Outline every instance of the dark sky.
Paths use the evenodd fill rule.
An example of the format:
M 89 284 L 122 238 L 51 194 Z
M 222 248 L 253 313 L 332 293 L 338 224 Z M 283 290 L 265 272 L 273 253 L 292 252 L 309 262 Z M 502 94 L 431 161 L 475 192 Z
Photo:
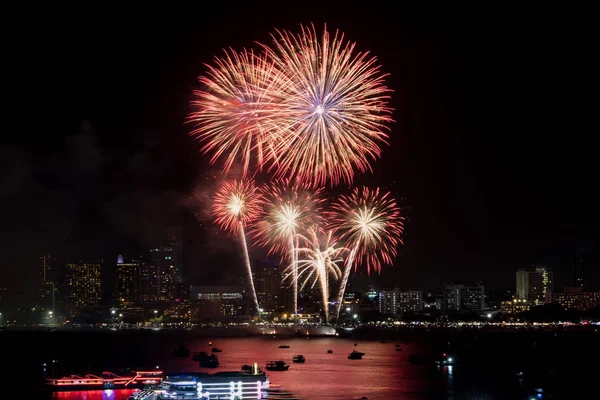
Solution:
M 586 248 L 586 279 L 596 289 L 600 282 L 600 226 L 596 130 L 584 124 L 590 107 L 584 101 L 592 57 L 591 29 L 587 22 L 562 12 L 481 10 L 476 19 L 468 12 L 440 10 L 416 13 L 389 7 L 366 9 L 321 5 L 313 9 L 278 9 L 270 8 L 158 10 L 124 15 L 110 10 L 82 10 L 56 15 L 42 14 L 25 16 L 7 47 L 10 71 L 5 77 L 14 111 L 9 113 L 0 150 L 2 184 L 0 285 L 25 291 L 37 282 L 37 256 L 41 250 L 55 250 L 75 258 L 104 257 L 111 266 L 118 252 L 130 257 L 175 235 L 184 241 L 186 275 L 194 282 L 217 282 L 241 273 L 237 242 L 220 237 L 210 223 L 195 216 L 201 203 L 193 193 L 198 186 L 202 195 L 209 191 L 215 174 L 199 151 L 199 145 L 187 136 L 190 129 L 184 122 L 193 90 L 199 88 L 197 76 L 223 47 L 253 47 L 255 41 L 268 43 L 273 28 L 298 29 L 300 22 L 340 29 L 363 50 L 370 50 L 391 75 L 387 84 L 395 91 L 392 104 L 395 109 L 389 148 L 384 148 L 382 160 L 374 164 L 375 175 L 358 177 L 357 183 L 377 184 L 392 190 L 411 209 L 404 245 L 396 262 L 380 279 L 406 287 L 434 288 L 447 280 L 482 280 L 491 288 L 513 288 L 515 268 L 542 262 L 556 270 L 558 285 L 569 284 L 576 246 Z

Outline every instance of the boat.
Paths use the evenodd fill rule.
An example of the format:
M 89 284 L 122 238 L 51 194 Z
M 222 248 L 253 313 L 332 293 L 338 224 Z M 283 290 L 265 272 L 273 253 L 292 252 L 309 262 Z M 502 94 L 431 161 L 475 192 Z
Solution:
M 384 340 L 382 340 L 381 339 L 380 343 L 384 344 L 388 342 Z
M 241 368 L 241 372 L 256 375 L 265 374 L 263 370 L 259 367 L 257 363 L 252 364 L 254 365 L 243 364 Z
M 205 352 L 195 352 L 193 356 L 192 355 L 192 360 L 195 361 L 200 361 L 204 359 L 208 358 L 208 354 Z
M 289 369 L 290 365 L 281 360 L 277 361 L 268 361 L 266 365 L 266 369 L 270 371 L 286 371 Z
M 200 360 L 199 363 L 200 367 L 205 368 L 215 368 L 219 366 L 219 362 L 217 357 L 213 354 L 211 354 L 211 355 L 205 358 Z
M 400 347 L 400 344 L 396 344 L 395 347 Z
M 362 359 L 362 358 L 365 354 L 365 353 L 354 350 L 348 355 L 348 359 L 353 359 L 358 360 Z
M 447 353 L 443 353 L 441 358 L 440 359 L 436 359 L 435 362 L 438 365 L 453 365 L 455 362 L 454 358 L 450 356 L 449 357 Z
M 233 371 L 228 372 L 220 372 L 212 374 L 193 372 L 186 372 L 166 374 L 162 382 L 158 388 L 154 390 L 154 397 L 147 397 L 143 400 L 154 399 L 200 399 L 204 400 L 211 399 L 229 399 L 233 398 L 240 399 L 252 399 L 265 398 L 270 385 L 268 377 L 264 374 L 251 374 L 243 372 Z
M 293 357 L 292 361 L 295 363 L 304 363 L 306 361 L 304 356 L 302 355 L 297 355 Z
M 190 351 L 185 345 L 181 344 L 173 353 L 173 356 L 176 357 L 185 358 L 189 357 L 190 353 Z
M 398 347 L 397 346 L 395 350 L 398 352 L 399 351 L 403 351 L 402 348 Z
M 280 345 L 279 348 L 290 348 L 290 346 L 288 345 Z
M 354 346 L 357 346 L 357 343 L 354 343 Z
M 135 375 L 120 376 L 110 372 L 103 372 L 101 376 L 91 374 L 87 374 L 83 376 L 75 375 L 71 375 L 67 377 L 57 378 L 46 378 L 46 384 L 50 389 L 58 391 L 77 390 L 94 390 L 120 388 L 139 388 L 147 385 L 158 384 L 162 379 L 163 371 L 159 370 L 151 370 L 149 371 L 131 371 Z
M 213 353 L 220 352 L 222 352 L 222 349 L 215 347 L 213 347 L 212 350 Z
M 330 350 L 327 350 L 328 355 L 329 354 L 333 353 L 333 350 L 329 349 Z

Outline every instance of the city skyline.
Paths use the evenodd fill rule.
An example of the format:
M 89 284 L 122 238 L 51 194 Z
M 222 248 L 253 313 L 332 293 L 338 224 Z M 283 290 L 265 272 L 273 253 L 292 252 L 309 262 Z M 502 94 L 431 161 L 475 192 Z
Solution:
M 382 14 L 376 17 L 388 23 L 367 23 L 369 35 L 347 22 L 360 13 L 352 8 L 342 13 L 324 8 L 318 14 L 308 11 L 283 15 L 275 21 L 264 16 L 248 22 L 244 11 L 230 17 L 264 41 L 273 24 L 290 29 L 311 21 L 347 32 L 363 48 L 377 53 L 395 91 L 391 144 L 371 175 L 357 176 L 357 182 L 385 183 L 409 210 L 405 240 L 393 265 L 373 280 L 398 282 L 409 287 L 437 287 L 448 281 L 481 280 L 493 287 L 511 287 L 515 269 L 539 263 L 555 270 L 557 286 L 571 286 L 575 249 L 585 248 L 585 283 L 598 288 L 598 210 L 594 206 L 592 153 L 569 135 L 567 143 L 554 143 L 543 133 L 561 124 L 547 122 L 546 115 L 565 116 L 564 109 L 555 110 L 545 97 L 550 91 L 543 79 L 532 78 L 513 64 L 514 51 L 544 72 L 553 68 L 527 54 L 532 43 L 544 55 L 554 54 L 555 40 L 536 42 L 527 22 L 516 23 L 516 30 L 506 35 L 474 21 L 460 29 L 449 22 L 404 19 L 392 25 Z M 90 29 L 81 30 L 80 40 L 90 53 L 80 61 L 72 55 L 81 44 L 77 39 L 57 40 L 56 65 L 45 65 L 59 78 L 61 96 L 44 111 L 50 114 L 45 124 L 53 134 L 34 142 L 25 134 L 2 146 L 8 166 L 2 204 L 8 226 L 16 226 L 14 233 L 1 239 L 10 250 L 2 262 L 0 275 L 5 286 L 34 293 L 37 289 L 37 258 L 41 252 L 53 250 L 74 260 L 92 258 L 110 260 L 129 249 L 133 255 L 175 236 L 181 237 L 194 279 L 218 282 L 241 269 L 234 242 L 202 218 L 202 202 L 192 197 L 198 187 L 201 194 L 212 191 L 212 179 L 219 173 L 198 156 L 199 145 L 187 137 L 188 126 L 183 125 L 191 90 L 197 87 L 196 75 L 221 47 L 244 45 L 238 35 L 219 28 L 224 20 L 216 18 L 198 27 L 196 23 L 163 35 L 148 32 L 131 56 L 120 38 L 133 37 L 134 27 L 117 25 L 111 35 L 99 37 Z M 113 57 L 123 57 L 131 80 L 113 67 Z M 219 40 L 208 44 L 204 39 L 217 31 Z M 482 31 L 478 38 L 466 34 L 472 28 Z

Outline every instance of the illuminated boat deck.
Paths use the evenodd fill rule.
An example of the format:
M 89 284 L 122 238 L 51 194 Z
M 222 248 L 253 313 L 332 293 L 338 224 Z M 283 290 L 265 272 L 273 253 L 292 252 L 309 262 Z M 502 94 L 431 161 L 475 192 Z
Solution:
M 255 374 L 243 372 L 220 372 L 215 374 L 199 373 L 183 373 L 169 374 L 165 375 L 162 382 L 159 387 L 158 399 L 182 398 L 181 396 L 192 399 L 260 399 L 266 397 L 266 391 L 269 387 L 269 378 L 263 373 Z
M 110 372 L 103 372 L 101 377 L 91 374 L 87 374 L 83 376 L 75 375 L 71 375 L 67 377 L 57 378 L 50 378 L 46 379 L 46 384 L 52 388 L 59 390 L 82 389 L 93 389 L 137 387 L 145 385 L 157 384 L 161 382 L 163 374 L 162 370 L 153 370 L 149 371 L 133 371 L 136 375 L 128 376 L 120 376 Z

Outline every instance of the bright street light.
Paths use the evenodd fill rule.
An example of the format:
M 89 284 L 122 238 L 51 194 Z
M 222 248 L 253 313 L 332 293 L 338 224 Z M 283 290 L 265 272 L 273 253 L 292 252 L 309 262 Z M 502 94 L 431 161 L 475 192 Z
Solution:
M 113 314 L 113 316 L 116 312 L 116 310 L 111 310 L 111 314 Z

